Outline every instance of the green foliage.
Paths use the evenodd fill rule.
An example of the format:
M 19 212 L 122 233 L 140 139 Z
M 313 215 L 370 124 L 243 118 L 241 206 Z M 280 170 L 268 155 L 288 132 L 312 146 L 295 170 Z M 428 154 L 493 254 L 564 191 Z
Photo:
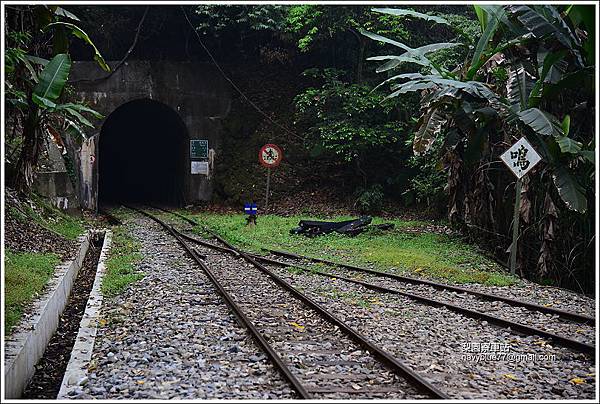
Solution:
M 13 21 L 33 21 L 33 26 L 11 26 L 12 18 L 7 18 L 7 35 L 9 39 L 6 45 L 5 62 L 7 64 L 5 86 L 9 108 L 8 113 L 16 123 L 21 120 L 20 125 L 14 125 L 13 129 L 22 128 L 21 133 L 11 133 L 12 145 L 20 147 L 19 158 L 15 168 L 16 176 L 12 180 L 13 184 L 18 190 L 27 192 L 33 181 L 33 175 L 41 150 L 40 146 L 46 137 L 61 138 L 71 129 L 80 134 L 84 133 L 80 126 L 95 126 L 82 114 L 90 114 L 97 118 L 101 118 L 100 114 L 80 103 L 62 102 L 66 99 L 65 90 L 71 66 L 71 60 L 68 53 L 69 43 L 69 35 L 82 40 L 94 50 L 94 58 L 103 69 L 110 70 L 99 51 L 86 33 L 72 22 L 79 20 L 75 15 L 57 6 L 36 5 L 30 6 L 16 7 L 10 11 L 21 15 Z M 51 51 L 46 48 L 49 41 L 53 39 Z M 44 58 L 48 55 L 52 56 L 49 61 Z M 24 141 L 15 142 L 19 138 Z
M 362 265 L 372 265 L 377 269 L 401 273 L 425 276 L 460 283 L 481 283 L 491 285 L 508 285 L 516 283 L 515 279 L 500 272 L 498 266 L 480 254 L 478 250 L 454 237 L 424 232 L 413 234 L 403 230 L 407 228 L 415 229 L 426 226 L 426 222 L 411 221 L 374 217 L 373 224 L 391 222 L 395 224 L 394 230 L 383 232 L 366 232 L 353 238 L 335 233 L 314 238 L 290 234 L 289 230 L 297 226 L 298 221 L 310 219 L 302 216 L 283 217 L 272 215 L 260 215 L 258 225 L 251 227 L 245 226 L 244 215 L 203 214 L 193 216 L 201 225 L 193 230 L 202 235 L 202 224 L 207 226 L 235 245 L 259 253 L 264 253 L 261 248 L 283 249 L 300 254 L 319 257 Z M 351 219 L 347 215 L 323 218 L 313 218 L 338 221 Z
M 354 34 L 361 29 L 368 29 L 381 34 L 393 34 L 408 39 L 411 35 L 399 19 L 394 19 L 387 16 L 377 15 L 368 6 L 335 7 L 320 5 L 310 5 L 304 4 L 289 7 L 286 20 L 286 30 L 296 40 L 298 48 L 302 53 L 313 49 L 338 35 L 349 32 Z
M 439 24 L 444 24 L 449 25 L 448 21 L 444 18 L 426 14 L 421 13 L 411 10 L 406 9 L 386 8 L 375 8 L 371 10 L 380 13 L 388 14 L 398 16 L 407 16 L 422 19 L 426 21 L 432 21 Z
M 331 152 L 347 162 L 351 162 L 369 153 L 376 153 L 379 148 L 392 148 L 399 143 L 405 126 L 400 122 L 391 118 L 395 106 L 393 102 L 383 102 L 384 96 L 376 92 L 372 92 L 369 86 L 346 83 L 340 76 L 340 72 L 326 68 L 322 73 L 313 69 L 306 72 L 304 75 L 321 76 L 325 82 L 320 88 L 310 87 L 295 97 L 296 113 L 296 124 L 306 128 L 310 134 L 315 146 Z
M 94 59 L 100 67 L 104 70 L 108 72 L 111 70 L 98 49 L 86 32 L 76 25 L 72 23 L 61 21 L 57 21 L 46 26 L 46 30 L 51 28 L 60 27 L 70 30 L 70 32 L 73 36 L 82 40 L 93 49 L 94 53 Z
M 110 255 L 106 262 L 107 270 L 102 282 L 102 291 L 105 296 L 114 296 L 120 294 L 130 284 L 143 278 L 144 274 L 136 270 L 135 266 L 142 258 L 139 250 L 141 245 L 130 236 L 124 226 L 113 227 L 113 235 Z
M 28 304 L 38 295 L 43 291 L 44 287 L 54 272 L 54 268 L 60 261 L 58 255 L 51 253 L 31 253 L 15 252 L 8 249 L 5 250 L 4 265 L 4 315 L 5 335 L 8 335 L 21 318 Z
M 528 7 L 481 6 L 477 9 L 480 18 L 486 17 L 483 33 L 476 46 L 470 66 L 463 69 L 467 71 L 465 77 L 457 77 L 428 58 L 425 52 L 413 49 L 401 43 L 370 33 L 363 33 L 372 39 L 392 44 L 407 51 L 399 56 L 384 56 L 369 59 L 376 60 L 389 59 L 396 64 L 385 63 L 377 70 L 384 71 L 392 69 L 405 62 L 417 63 L 429 69 L 428 74 L 401 74 L 385 81 L 409 79 L 409 81 L 391 86 L 392 92 L 388 97 L 395 97 L 408 92 L 430 89 L 434 92 L 423 99 L 425 111 L 420 120 L 414 142 L 414 150 L 419 153 L 428 150 L 434 139 L 444 133 L 441 129 L 444 124 L 460 115 L 473 121 L 469 126 L 473 131 L 480 125 L 482 113 L 488 117 L 503 118 L 512 123 L 516 117 L 529 127 L 537 135 L 553 137 L 559 143 L 561 152 L 573 153 L 581 149 L 581 143 L 566 137 L 557 118 L 550 113 L 536 108 L 525 109 L 541 94 L 551 68 L 559 75 L 567 67 L 559 65 L 567 52 L 571 53 L 575 69 L 580 58 L 577 37 L 562 20 L 558 12 L 552 6 Z M 503 97 L 478 81 L 470 81 L 491 57 L 505 56 L 502 52 L 531 38 L 522 36 L 523 30 L 540 37 L 539 60 L 543 61 L 536 71 L 528 72 L 522 63 L 515 63 L 509 71 L 506 85 L 508 102 Z M 550 53 L 545 46 L 550 34 L 564 49 L 558 53 Z M 572 200 L 564 200 L 568 207 L 585 206 L 575 201 L 586 197 L 581 193 Z M 493 39 L 497 29 L 508 26 L 507 34 L 499 39 Z M 430 44 L 419 49 L 442 49 L 447 44 Z M 480 108 L 473 108 L 473 100 L 466 97 L 475 97 L 480 104 Z M 573 192 L 559 192 L 561 197 L 572 196 Z M 556 165 L 558 159 L 545 157 Z M 570 187 L 576 191 L 582 187 Z M 515 28 L 516 22 L 521 24 Z
M 429 54 L 417 51 L 404 43 L 370 33 L 364 35 L 402 49 L 404 53 L 370 58 L 387 62 L 377 70 L 384 71 L 419 65 L 419 72 L 407 73 L 405 69 L 380 84 L 390 84 L 390 99 L 416 92 L 421 94 L 421 112 L 413 142 L 413 150 L 418 155 L 427 155 L 436 144 L 441 144 L 436 160 L 447 169 L 448 211 L 451 220 L 494 233 L 508 233 L 510 204 L 500 192 L 512 178 L 506 170 L 488 171 L 508 144 L 525 135 L 542 156 L 543 161 L 526 179 L 534 184 L 524 193 L 526 200 L 521 207 L 521 214 L 528 224 L 534 214 L 540 224 L 536 242 L 540 247 L 538 255 L 524 254 L 531 262 L 523 267 L 537 267 L 537 273 L 531 274 L 543 278 L 554 265 L 551 256 L 587 255 L 590 234 L 587 229 L 591 215 L 580 216 L 576 221 L 563 220 L 570 215 L 566 209 L 585 214 L 588 208 L 587 198 L 593 195 L 593 160 L 588 159 L 595 147 L 594 125 L 581 107 L 593 102 L 592 61 L 586 58 L 586 34 L 580 30 L 589 26 L 565 12 L 564 8 L 544 5 L 519 6 L 477 5 L 475 10 L 481 25 L 481 34 L 475 44 L 471 57 L 455 66 L 441 65 Z M 589 239 L 565 250 L 556 244 L 552 249 L 557 221 L 566 227 Z M 424 49 L 444 47 L 444 42 L 420 46 Z M 559 209 L 554 205 L 553 198 L 560 198 L 564 204 Z M 578 130 L 573 130 L 573 123 L 577 122 Z M 573 270 L 566 275 L 572 278 Z
M 410 189 L 404 193 L 413 197 L 418 205 L 425 206 L 434 212 L 441 208 L 446 201 L 444 189 L 447 181 L 447 175 L 443 171 L 439 169 L 439 165 L 435 157 L 435 153 L 427 153 L 419 156 L 415 155 L 410 158 L 410 166 L 416 168 L 417 174 L 410 179 Z
M 287 6 L 271 5 L 198 5 L 195 11 L 197 16 L 196 21 L 197 30 L 204 35 L 212 35 L 219 37 L 223 35 L 235 33 L 236 36 L 244 37 L 249 35 L 254 32 L 268 31 L 275 32 L 282 32 L 285 28 L 285 23 L 287 12 Z
M 582 213 L 587 210 L 587 201 L 584 188 L 580 185 L 570 172 L 564 167 L 557 167 L 554 171 L 552 178 L 560 196 L 569 209 Z
M 33 202 L 31 206 L 23 205 L 29 221 L 32 220 L 41 226 L 68 239 L 74 240 L 85 232 L 85 221 L 69 215 L 57 208 L 49 204 L 47 200 L 32 193 L 30 196 Z
M 357 191 L 358 197 L 355 203 L 355 205 L 359 211 L 367 213 L 376 212 L 380 212 L 384 201 L 384 195 L 383 188 L 380 184 L 376 184 L 366 189 L 360 189 Z
M 290 7 L 286 22 L 288 31 L 296 33 L 301 33 L 297 43 L 300 51 L 304 52 L 308 51 L 322 28 L 319 20 L 323 17 L 324 12 L 320 7 L 313 5 L 299 5 Z
M 41 73 L 39 77 L 39 82 L 33 90 L 33 101 L 43 108 L 56 108 L 55 102 L 60 96 L 67 81 L 71 66 L 71 61 L 69 55 L 65 54 L 58 54 L 50 61 Z

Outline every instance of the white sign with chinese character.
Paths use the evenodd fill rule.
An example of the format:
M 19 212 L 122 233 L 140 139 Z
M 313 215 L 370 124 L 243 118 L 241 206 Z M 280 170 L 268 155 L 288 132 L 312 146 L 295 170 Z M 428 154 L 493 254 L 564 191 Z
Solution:
M 503 153 L 500 157 L 517 178 L 521 178 L 531 170 L 536 165 L 541 161 L 541 157 L 527 140 L 523 137 L 509 148 L 506 152 Z

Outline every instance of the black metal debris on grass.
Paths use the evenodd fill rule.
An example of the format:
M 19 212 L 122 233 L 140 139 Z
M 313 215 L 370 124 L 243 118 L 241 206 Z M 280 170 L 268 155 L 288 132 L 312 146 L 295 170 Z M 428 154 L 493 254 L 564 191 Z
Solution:
M 394 223 L 387 223 L 376 225 L 370 225 L 372 220 L 371 216 L 362 216 L 357 219 L 338 222 L 302 220 L 299 222 L 299 226 L 290 231 L 291 234 L 302 234 L 309 237 L 313 237 L 334 232 L 351 236 L 355 236 L 369 229 L 389 230 L 394 228 Z

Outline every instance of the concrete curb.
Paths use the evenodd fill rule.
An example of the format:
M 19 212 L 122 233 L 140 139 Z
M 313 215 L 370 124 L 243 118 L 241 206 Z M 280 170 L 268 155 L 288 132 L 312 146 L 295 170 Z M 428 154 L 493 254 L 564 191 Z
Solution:
M 108 229 L 104 231 L 104 240 L 98 263 L 93 286 L 89 296 L 79 329 L 63 379 L 57 399 L 69 399 L 69 392 L 74 390 L 87 380 L 87 374 L 93 351 L 102 304 L 103 297 L 101 291 L 102 280 L 106 270 L 105 262 L 108 257 L 112 239 L 112 232 Z
M 8 337 L 5 342 L 5 365 L 4 378 L 5 398 L 10 399 L 19 398 L 35 370 L 35 366 L 43 355 L 47 345 L 57 328 L 60 316 L 64 310 L 74 282 L 81 267 L 90 244 L 91 232 L 89 231 L 78 238 L 80 245 L 75 257 L 72 261 L 67 262 L 56 267 L 54 274 L 46 286 L 46 291 L 41 299 L 33 303 L 32 315 L 21 320 L 15 333 Z

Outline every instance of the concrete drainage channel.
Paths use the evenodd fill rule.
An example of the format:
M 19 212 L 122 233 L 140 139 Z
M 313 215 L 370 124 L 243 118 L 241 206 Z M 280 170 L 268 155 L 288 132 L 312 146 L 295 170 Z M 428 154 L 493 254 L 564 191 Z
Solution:
M 48 286 L 49 291 L 41 301 L 36 304 L 35 313 L 21 329 L 24 330 L 13 336 L 6 347 L 5 388 L 6 398 L 54 399 L 60 398 L 59 392 L 66 391 L 70 381 L 84 371 L 82 361 L 91 356 L 101 302 L 100 286 L 105 270 L 104 262 L 110 247 L 111 233 L 108 229 L 101 231 L 90 231 L 80 239 L 81 244 L 76 257 L 73 261 L 58 268 L 55 277 Z

